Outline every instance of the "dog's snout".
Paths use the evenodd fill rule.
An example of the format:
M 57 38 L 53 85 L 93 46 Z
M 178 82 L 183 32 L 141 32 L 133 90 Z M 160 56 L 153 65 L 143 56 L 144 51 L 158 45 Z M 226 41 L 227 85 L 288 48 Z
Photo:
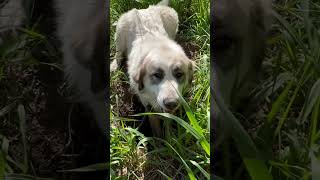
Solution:
M 174 110 L 178 105 L 178 101 L 176 99 L 170 98 L 166 98 L 168 99 L 164 99 L 163 103 L 167 109 L 172 110 Z

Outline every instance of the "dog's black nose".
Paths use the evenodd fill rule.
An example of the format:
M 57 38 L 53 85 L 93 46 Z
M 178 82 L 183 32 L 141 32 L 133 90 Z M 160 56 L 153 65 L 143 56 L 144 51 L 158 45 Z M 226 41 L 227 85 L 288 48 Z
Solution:
M 167 98 L 169 99 L 164 99 L 163 104 L 164 102 L 165 107 L 169 110 L 174 110 L 178 105 L 178 101 L 175 99 L 169 98 L 171 99 Z

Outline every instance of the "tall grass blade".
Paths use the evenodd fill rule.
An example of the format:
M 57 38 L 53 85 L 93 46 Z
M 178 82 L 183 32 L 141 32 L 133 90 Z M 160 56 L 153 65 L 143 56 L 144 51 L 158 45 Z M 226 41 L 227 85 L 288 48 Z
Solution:
M 190 162 L 198 168 L 203 174 L 207 179 L 210 179 L 209 173 L 206 172 L 197 162 L 190 160 Z
M 25 33 L 30 36 L 31 36 L 32 39 L 39 39 L 44 40 L 47 38 L 45 36 L 34 31 L 27 29 L 21 29 L 21 31 Z
M 312 151 L 310 153 L 311 164 L 311 168 L 312 178 L 313 180 L 317 180 L 320 179 L 320 162 Z
M 277 13 L 274 11 L 273 10 L 273 15 L 287 31 L 294 40 L 300 47 L 304 52 L 305 55 L 310 55 L 310 53 L 306 46 L 305 47 L 305 43 L 302 42 L 301 39 L 299 39 L 296 35 L 300 33 L 297 33 L 293 27 L 287 22 L 289 21 L 287 21 Z
M 310 145 L 313 145 L 318 138 L 317 137 L 317 133 L 318 121 L 320 118 L 320 99 L 318 96 L 318 100 L 315 106 L 314 107 L 314 111 L 312 112 L 311 123 L 311 134 Z
M 13 166 L 14 164 L 17 169 L 18 167 L 20 171 L 24 171 L 25 167 L 24 168 L 24 164 L 18 162 L 13 160 L 10 156 L 7 155 L 6 158 L 7 162 L 9 162 L 13 164 Z
M 9 145 L 9 140 L 5 137 L 1 135 L 0 136 L 0 140 L 2 141 L 1 145 L 0 154 L 0 177 L 4 177 L 4 176 L 6 172 L 6 167 L 7 166 L 6 159 L 7 155 L 8 157 Z
M 210 91 L 213 93 L 213 97 L 219 107 L 224 119 L 225 123 L 229 125 L 231 129 L 231 134 L 241 155 L 243 160 L 250 175 L 253 180 L 272 180 L 273 178 L 271 174 L 269 173 L 267 168 L 265 164 L 260 158 L 259 152 L 258 151 L 255 145 L 248 134 L 244 129 L 237 119 L 234 116 L 226 106 L 220 96 L 217 96 L 217 95 L 213 89 Z
M 141 144 L 146 145 L 146 141 L 147 142 L 153 139 L 149 137 L 145 137 L 143 138 L 138 142 L 137 147 L 141 146 Z
M 299 91 L 301 86 L 298 85 L 294 91 L 292 96 L 291 97 L 289 104 L 288 103 L 287 107 L 280 120 L 280 122 L 279 122 L 274 134 L 275 135 L 279 134 L 280 131 L 284 123 L 288 116 L 288 114 L 294 101 L 295 100 L 297 95 Z
M 191 126 L 186 122 L 180 118 L 171 114 L 167 113 L 139 113 L 141 114 L 132 115 L 135 116 L 153 115 L 157 115 L 171 119 L 175 121 L 183 127 L 195 137 L 200 143 L 205 152 L 210 156 L 210 145 L 203 135 L 201 134 L 197 131 Z
M 303 11 L 302 11 L 304 22 L 304 26 L 306 30 L 306 32 L 308 39 L 308 43 L 311 47 L 312 49 L 313 44 L 313 40 L 311 30 L 310 17 L 309 12 L 310 8 L 309 4 L 309 0 L 304 0 L 301 2 L 301 6 Z
M 262 160 L 255 158 L 243 158 L 244 164 L 245 164 L 250 175 L 252 180 L 272 180 L 273 178 L 271 174 L 269 172 L 267 168 L 263 162 Z
M 160 174 L 164 176 L 167 180 L 171 180 L 173 179 L 168 176 L 163 172 L 159 170 L 157 170 Z
M 164 143 L 177 154 L 181 161 L 184 165 L 187 171 L 188 175 L 190 179 L 191 180 L 196 180 L 196 179 L 192 171 L 188 165 L 185 161 L 176 150 L 176 149 L 171 146 L 168 142 L 164 140 L 159 138 L 154 138 L 157 139 L 159 141 L 160 141 Z
M 274 119 L 277 113 L 281 110 L 282 106 L 286 99 L 293 84 L 293 83 L 292 79 L 287 85 L 286 87 L 279 96 L 276 100 L 272 105 L 271 111 L 268 113 L 267 118 L 267 123 L 272 123 L 272 122 Z
M 314 84 L 312 87 L 306 102 L 305 103 L 302 115 L 302 122 L 305 122 L 309 114 L 311 113 L 312 109 L 314 106 L 318 98 L 319 96 L 320 98 L 320 79 L 318 79 Z
M 5 165 L 6 167 L 5 157 L 4 152 L 3 154 L 2 150 L 0 150 L 0 177 L 5 177 Z
M 15 109 L 16 103 L 14 102 L 4 107 L 0 110 L 0 117 L 4 116 L 5 115 L 10 112 L 14 107 Z
M 0 150 L 4 153 L 5 157 L 8 153 L 9 149 L 9 140 L 5 137 L 1 135 L 0 134 L 0 138 L 2 142 L 1 145 L 1 149 Z
M 131 132 L 131 133 L 144 138 L 144 135 L 141 133 L 136 129 L 134 129 L 130 127 L 125 127 L 127 128 L 123 128 L 126 130 L 130 132 Z
M 292 74 L 288 72 L 283 72 L 285 73 L 280 73 L 276 78 L 272 77 L 267 80 L 260 85 L 254 90 L 250 93 L 254 95 L 253 100 L 253 102 L 260 102 L 271 95 L 271 94 L 275 92 L 283 86 L 290 80 L 293 80 Z
M 182 104 L 185 110 L 189 120 L 190 120 L 191 125 L 192 125 L 199 134 L 203 136 L 202 128 L 201 128 L 196 119 L 193 112 L 190 107 L 184 99 L 179 92 L 178 93 L 180 97 L 180 101 Z
M 52 178 L 42 178 L 29 175 L 23 174 L 19 174 L 11 173 L 13 174 L 9 174 L 5 176 L 5 180 L 55 180 Z
M 21 104 L 19 104 L 18 107 L 18 113 L 20 126 L 20 130 L 22 138 L 23 145 L 24 159 L 24 168 L 23 172 L 26 173 L 28 169 L 28 156 L 27 151 L 26 134 L 26 122 L 25 109 L 23 105 Z

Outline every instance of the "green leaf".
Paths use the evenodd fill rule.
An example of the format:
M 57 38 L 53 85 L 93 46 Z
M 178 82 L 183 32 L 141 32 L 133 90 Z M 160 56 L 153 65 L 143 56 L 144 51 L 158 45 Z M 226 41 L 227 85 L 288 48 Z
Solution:
M 5 177 L 5 168 L 6 164 L 4 154 L 1 149 L 0 151 L 0 177 Z
M 314 107 L 314 111 L 312 113 L 311 122 L 311 126 L 310 130 L 311 128 L 310 134 L 311 132 L 311 138 L 310 143 L 311 145 L 314 144 L 317 139 L 317 133 L 318 121 L 320 118 L 320 97 L 318 97 L 318 101 Z
M 159 138 L 154 138 L 156 139 L 163 142 L 164 143 L 169 147 L 177 154 L 181 161 L 184 165 L 187 171 L 188 175 L 190 179 L 191 180 L 196 180 L 196 179 L 192 171 L 188 165 L 185 161 L 180 155 L 168 142 L 164 140 Z
M 171 178 L 161 171 L 159 170 L 157 170 L 160 174 L 164 176 L 167 180 L 171 180 L 173 178 Z
M 0 117 L 5 115 L 10 112 L 14 107 L 15 109 L 16 103 L 14 102 L 4 107 L 0 110 Z
M 26 173 L 28 169 L 28 160 L 27 151 L 26 134 L 26 119 L 24 106 L 21 104 L 19 104 L 18 107 L 18 113 L 20 125 L 20 130 L 22 138 L 23 145 L 24 157 L 24 167 L 23 172 Z
M 297 95 L 299 91 L 301 86 L 298 85 L 295 89 L 292 96 L 291 96 L 289 104 L 288 104 L 286 109 L 284 113 L 283 113 L 281 118 L 275 131 L 274 135 L 277 135 L 280 131 L 285 121 L 286 119 L 287 121 L 287 117 L 289 113 L 291 107 L 293 103 L 296 98 Z
M 272 122 L 274 119 L 277 113 L 281 110 L 282 106 L 286 99 L 293 84 L 293 81 L 290 81 L 280 95 L 272 105 L 271 111 L 268 113 L 267 118 L 267 123 L 272 123 Z
M 226 106 L 224 102 L 221 97 L 216 94 L 215 91 L 212 90 L 213 97 L 215 101 L 220 109 L 222 117 L 218 117 L 219 122 L 220 121 L 224 120 L 223 121 L 230 126 L 231 134 L 234 140 L 243 160 L 250 175 L 252 179 L 253 180 L 272 180 L 273 178 L 271 174 L 269 173 L 267 168 L 263 160 L 260 159 L 260 156 L 258 151 L 255 145 L 250 137 L 239 122 L 230 111 Z M 223 117 L 223 119 L 219 118 Z
M 312 178 L 313 180 L 317 180 L 320 179 L 320 162 L 311 150 L 310 154 L 311 164 Z
M 55 180 L 52 178 L 42 178 L 38 177 L 25 174 L 19 174 L 11 173 L 13 174 L 8 174 L 5 176 L 5 180 Z
M 135 116 L 152 115 L 157 115 L 165 117 L 171 119 L 175 121 L 183 127 L 195 137 L 200 143 L 206 153 L 210 156 L 210 145 L 203 135 L 201 134 L 197 131 L 191 126 L 186 122 L 180 118 L 171 114 L 167 113 L 139 113 L 141 114 L 132 115 Z
M 192 111 L 190 107 L 179 92 L 177 91 L 180 97 L 180 101 L 182 104 L 190 121 L 191 124 L 199 134 L 203 136 L 203 134 L 202 129 L 198 123 L 198 122 L 195 117 L 193 112 Z
M 243 160 L 247 168 L 252 180 L 267 180 L 272 179 L 272 177 L 268 170 L 262 161 L 258 159 L 254 158 L 244 158 Z
M 318 79 L 314 84 L 312 87 L 304 106 L 302 118 L 302 122 L 305 122 L 306 120 L 306 119 L 311 112 L 316 102 L 318 97 L 320 97 L 320 79 Z
M 198 168 L 203 174 L 207 179 L 210 179 L 209 173 L 206 172 L 197 162 L 190 160 L 190 162 Z

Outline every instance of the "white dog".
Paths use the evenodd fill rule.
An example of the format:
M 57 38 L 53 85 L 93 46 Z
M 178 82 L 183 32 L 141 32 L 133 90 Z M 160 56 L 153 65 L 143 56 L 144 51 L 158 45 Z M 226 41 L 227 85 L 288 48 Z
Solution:
M 111 65 L 111 72 L 115 69 L 119 60 L 124 56 L 128 58 L 127 62 L 128 72 L 131 87 L 138 96 L 140 100 L 147 110 L 153 110 L 157 112 L 174 112 L 179 106 L 179 93 L 191 83 L 194 69 L 194 63 L 185 54 L 182 48 L 174 40 L 178 27 L 178 16 L 175 10 L 167 6 L 168 1 L 163 1 L 158 4 L 150 6 L 146 9 L 133 9 L 121 16 L 117 23 L 115 38 L 116 42 L 116 48 L 117 52 L 116 59 Z M 160 136 L 160 123 L 158 119 L 153 118 L 149 119 L 154 134 Z
M 260 73 L 262 61 L 264 57 L 265 41 L 271 26 L 272 15 L 271 0 L 216 0 L 212 8 L 211 12 L 212 29 L 213 29 L 211 49 L 212 54 L 211 73 L 211 77 L 212 92 L 220 96 L 224 103 L 234 111 L 247 111 L 250 104 L 244 105 L 251 99 L 250 94 L 251 90 L 256 86 L 255 82 Z M 210 118 L 216 118 L 218 121 L 212 119 L 211 122 L 219 122 L 218 129 L 222 132 L 224 132 L 221 127 L 226 116 L 220 112 L 220 109 L 216 103 L 215 99 L 211 95 L 211 107 L 214 111 Z M 224 126 L 228 127 L 228 123 Z
M 55 0 L 56 7 L 58 16 L 57 33 L 62 43 L 63 61 L 65 74 L 69 84 L 73 87 L 76 98 L 79 102 L 86 102 L 93 112 L 95 118 L 102 132 L 105 132 L 108 127 L 107 122 L 106 102 L 105 94 L 107 91 L 105 73 L 106 67 L 104 62 L 105 56 L 104 51 L 106 39 L 105 35 L 107 7 L 104 1 L 84 0 L 71 0 L 67 1 L 61 0 Z

